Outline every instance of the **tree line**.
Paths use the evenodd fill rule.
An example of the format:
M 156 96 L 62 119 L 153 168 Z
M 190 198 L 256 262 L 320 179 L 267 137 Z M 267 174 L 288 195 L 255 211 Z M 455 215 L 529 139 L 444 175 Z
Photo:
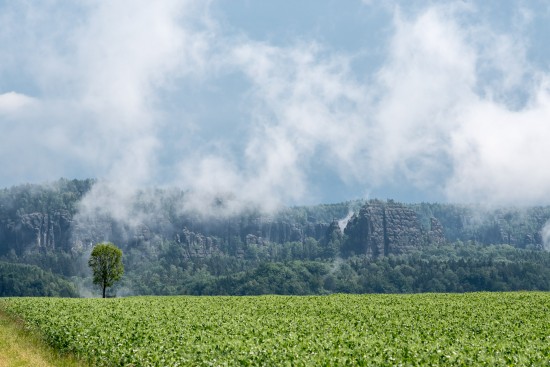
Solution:
M 77 295 L 75 285 L 71 294 L 65 284 L 76 284 L 81 292 L 89 287 L 96 295 L 197 294 L 226 294 L 245 295 L 273 293 L 282 294 L 453 292 L 523 290 L 550 290 L 550 254 L 541 248 L 540 228 L 550 217 L 550 207 L 537 207 L 521 212 L 517 210 L 498 210 L 485 215 L 483 221 L 475 216 L 475 209 L 447 204 L 408 204 L 424 222 L 436 216 L 445 229 L 446 242 L 441 243 L 422 243 L 412 252 L 375 258 L 343 250 L 348 239 L 335 220 L 360 207 L 360 202 L 287 208 L 266 221 L 255 212 L 247 212 L 230 219 L 215 218 L 204 220 L 197 216 L 181 214 L 175 209 L 184 193 L 159 191 L 164 197 L 158 216 L 138 229 L 129 228 L 111 218 L 101 218 L 101 222 L 110 230 L 107 237 L 123 251 L 124 275 L 111 291 L 106 290 L 110 285 L 93 288 L 93 272 L 87 265 L 92 249 L 86 245 L 76 246 L 74 240 L 74 218 L 78 211 L 78 203 L 94 184 L 93 180 L 62 180 L 50 185 L 23 185 L 0 190 L 0 261 L 10 266 L 31 266 L 23 268 L 5 268 L 5 276 L 0 276 L 1 295 Z M 137 208 L 150 208 L 152 204 L 145 201 L 152 195 L 144 195 Z M 100 243 L 103 238 L 93 238 L 85 243 Z
M 306 260 L 264 261 L 255 262 L 226 257 L 193 261 L 182 265 L 170 264 L 161 256 L 158 262 L 130 270 L 123 281 L 124 286 L 138 294 L 168 295 L 172 294 L 217 295 L 298 294 L 302 295 L 340 293 L 400 293 L 445 292 L 506 291 L 529 290 L 550 290 L 550 254 L 546 252 L 514 248 L 508 245 L 481 246 L 471 243 L 456 243 L 435 247 L 427 247 L 413 254 L 374 259 L 364 256 L 355 256 L 344 258 Z

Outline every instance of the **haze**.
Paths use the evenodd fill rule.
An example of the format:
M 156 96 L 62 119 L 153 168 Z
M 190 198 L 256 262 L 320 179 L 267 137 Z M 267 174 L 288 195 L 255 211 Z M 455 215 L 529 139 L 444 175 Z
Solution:
M 343 201 L 358 198 L 391 198 L 403 201 L 441 201 L 511 205 L 550 205 L 550 173 L 546 161 L 550 154 L 550 5 L 544 1 L 261 1 L 236 0 L 90 1 L 0 2 L 0 188 L 27 182 L 41 183 L 62 178 L 100 178 L 92 193 L 94 206 L 102 203 L 101 198 L 130 196 L 132 189 L 155 186 L 174 186 L 194 193 L 198 203 L 222 196 L 235 206 L 252 203 L 267 209 L 285 205 Z

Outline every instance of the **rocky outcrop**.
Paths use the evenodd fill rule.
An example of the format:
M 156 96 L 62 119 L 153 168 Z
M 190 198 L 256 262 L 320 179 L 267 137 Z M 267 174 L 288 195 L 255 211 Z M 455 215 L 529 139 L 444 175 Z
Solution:
M 324 237 L 329 224 L 320 222 L 313 222 L 299 223 L 288 220 L 283 220 L 275 217 L 257 214 L 259 215 L 246 215 L 220 219 L 221 218 L 212 218 L 204 220 L 196 219 L 184 219 L 179 225 L 196 233 L 201 233 L 217 237 L 223 242 L 230 242 L 236 239 L 243 243 L 250 243 L 259 244 L 271 242 L 272 243 L 303 242 L 309 237 L 319 240 Z
M 124 222 L 105 215 L 94 214 L 90 217 L 78 212 L 80 198 L 91 188 L 93 181 L 62 180 L 55 185 L 47 186 L 26 185 L 0 190 L 0 256 L 23 255 L 27 253 L 57 251 L 79 254 L 84 253 L 97 242 L 111 241 L 125 250 L 150 251 L 154 257 L 159 246 L 167 242 L 173 242 L 182 246 L 189 257 L 206 257 L 218 251 L 225 254 L 240 256 L 250 248 L 291 242 L 308 243 L 313 237 L 323 249 L 323 256 L 365 254 L 374 257 L 405 253 L 425 244 L 437 244 L 445 242 L 468 241 L 483 244 L 506 244 L 522 248 L 543 248 L 542 229 L 550 219 L 550 207 L 485 209 L 477 207 L 446 204 L 399 204 L 392 201 L 370 201 L 358 210 L 358 205 L 346 203 L 308 207 L 294 207 L 269 215 L 250 210 L 231 217 L 214 213 L 209 216 L 177 210 L 182 203 L 151 205 L 152 213 L 139 209 Z M 336 219 L 344 217 L 347 223 L 343 237 Z M 357 212 L 347 221 L 350 210 Z M 139 208 L 150 206 L 143 204 Z
M 430 228 L 427 239 L 429 243 L 436 244 L 441 244 L 445 242 L 446 241 L 445 236 L 444 229 L 440 222 L 437 218 L 431 216 L 430 221 Z
M 421 204 L 424 211 L 428 210 L 432 216 L 437 218 L 442 225 L 446 242 L 453 242 L 460 241 L 465 242 L 469 241 L 482 244 L 507 244 L 519 248 L 542 248 L 543 241 L 541 231 L 545 224 L 550 218 L 550 207 L 510 208 L 489 209 L 482 207 L 445 204 Z
M 339 223 L 335 220 L 331 222 L 331 223 L 326 230 L 325 238 L 327 242 L 334 241 L 341 241 L 343 237 L 343 236 Z
M 185 258 L 205 258 L 212 255 L 215 252 L 219 251 L 219 244 L 216 239 L 199 233 L 195 233 L 185 228 L 175 236 L 176 243 L 182 246 L 183 251 Z
M 406 253 L 422 245 L 426 239 L 426 233 L 421 224 L 416 212 L 401 204 L 391 202 L 371 201 L 360 209 L 359 213 L 353 216 L 348 223 L 344 232 L 347 238 L 342 248 L 344 255 L 362 254 L 374 257 L 387 256 L 391 254 L 399 254 Z M 437 221 L 432 221 L 433 227 L 427 235 L 433 234 L 435 242 L 442 240 L 441 228 Z
M 26 250 L 42 249 L 43 250 L 54 250 L 57 248 L 66 248 L 70 235 L 70 231 L 72 220 L 69 212 L 62 210 L 55 210 L 49 211 L 47 210 L 43 212 L 24 213 L 18 212 L 13 219 L 2 221 L 0 224 L 0 241 L 11 243 L 13 249 L 20 253 Z

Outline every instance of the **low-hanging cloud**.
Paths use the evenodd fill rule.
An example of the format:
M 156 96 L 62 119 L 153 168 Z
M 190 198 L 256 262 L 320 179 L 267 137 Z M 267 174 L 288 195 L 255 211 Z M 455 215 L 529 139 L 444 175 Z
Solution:
M 137 187 L 160 184 L 180 187 L 187 192 L 187 207 L 199 210 L 214 205 L 217 211 L 232 213 L 251 206 L 270 212 L 283 204 L 324 200 L 315 181 L 319 169 L 350 187 L 371 191 L 386 185 L 412 186 L 427 193 L 436 193 L 452 201 L 510 204 L 550 203 L 550 173 L 541 168 L 550 152 L 550 95 L 548 70 L 530 64 L 522 31 L 533 15 L 518 8 L 518 28 L 503 34 L 476 16 L 476 7 L 462 2 L 441 2 L 405 12 L 395 2 L 385 8 L 392 13 L 392 27 L 379 68 L 366 74 L 354 67 L 364 49 L 351 54 L 338 51 L 318 40 L 304 39 L 277 45 L 228 28 L 209 11 L 214 2 L 184 1 L 136 2 L 122 1 L 89 3 L 66 10 L 74 22 L 63 17 L 62 1 L 39 5 L 7 5 L 2 20 L 12 28 L 1 28 L 4 41 L 19 30 L 19 41 L 28 61 L 17 68 L 28 78 L 29 91 L 0 92 L 0 119 L 9 110 L 12 141 L 26 141 L 36 149 L 20 157 L 18 168 L 5 164 L 15 178 L 41 164 L 41 172 L 54 172 L 54 177 L 82 170 L 103 178 L 83 202 L 83 212 L 92 213 L 103 210 L 122 220 L 129 217 Z M 235 76 L 241 81 L 238 116 L 228 115 L 219 134 L 207 121 L 174 107 L 183 104 L 195 87 L 210 90 L 222 88 L 220 80 Z M 49 33 L 42 14 L 53 9 L 60 20 Z M 244 131 L 238 143 L 224 141 L 224 130 Z M 17 69 L 9 59 L 0 65 L 1 75 Z M 2 143 L 3 156 L 14 156 L 17 146 Z M 2 50 L 22 59 L 12 41 Z M 174 152 L 164 138 L 165 130 L 182 134 L 170 137 Z M 27 15 L 19 25 L 14 20 L 20 12 Z M 40 157 L 60 157 L 56 162 Z M 205 135 L 193 140 L 194 133 Z M 37 30 L 31 35 L 24 29 Z
M 244 183 L 231 179 L 227 190 L 255 195 L 260 198 L 272 197 L 291 200 L 308 196 L 308 170 L 314 161 L 321 161 L 330 172 L 349 182 L 372 188 L 400 179 L 425 190 L 433 190 L 456 202 L 481 202 L 498 205 L 547 203 L 550 198 L 548 187 L 550 176 L 540 168 L 549 152 L 545 142 L 549 139 L 547 74 L 527 63 L 525 41 L 513 35 L 497 33 L 483 23 L 463 22 L 464 13 L 476 12 L 472 6 L 455 4 L 429 7 L 412 16 L 406 16 L 397 8 L 394 14 L 394 33 L 389 43 L 386 60 L 376 74 L 359 77 L 350 68 L 353 56 L 328 52 L 315 42 L 281 47 L 250 41 L 238 43 L 232 48 L 229 60 L 245 73 L 253 85 L 250 92 L 252 132 L 245 149 L 245 169 L 227 176 L 245 177 Z M 211 170 L 198 170 L 206 175 Z M 203 176 L 200 182 L 210 181 Z
M 389 61 L 381 70 L 380 74 L 383 96 L 377 108 L 379 114 L 377 124 L 383 132 L 377 140 L 382 148 L 378 155 L 378 171 L 388 174 L 394 167 L 418 185 L 439 186 L 450 200 L 461 202 L 486 202 L 494 204 L 531 204 L 548 202 L 550 193 L 545 189 L 550 181 L 550 176 L 540 169 L 549 149 L 545 142 L 550 136 L 548 121 L 548 91 L 545 73 L 539 70 L 535 72 L 525 59 L 525 47 L 520 40 L 493 32 L 484 26 L 470 26 L 459 23 L 460 8 L 438 6 L 430 8 L 413 19 L 402 19 L 398 12 L 396 18 L 396 32 L 390 47 Z M 489 71 L 497 75 L 487 82 L 483 74 Z
M 543 248 L 548 251 L 550 251 L 550 221 L 547 221 L 541 230 L 541 235 L 543 244 Z

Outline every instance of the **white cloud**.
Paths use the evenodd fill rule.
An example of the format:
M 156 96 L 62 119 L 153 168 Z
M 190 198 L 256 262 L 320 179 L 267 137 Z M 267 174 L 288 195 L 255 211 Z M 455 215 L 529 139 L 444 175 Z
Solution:
M 111 149 L 110 155 L 115 161 L 108 176 L 137 183 L 150 180 L 152 173 L 149 165 L 154 163 L 158 143 L 157 134 L 163 117 L 158 98 L 160 91 L 171 86 L 173 80 L 190 73 L 197 73 L 207 48 L 205 34 L 188 27 L 189 19 L 200 18 L 202 8 L 189 1 L 172 1 L 154 2 L 116 1 L 96 4 L 86 22 L 77 32 L 78 45 L 75 57 L 79 66 L 77 74 L 83 107 L 97 115 L 98 135 Z
M 15 113 L 29 107 L 36 102 L 34 98 L 18 93 L 12 91 L 0 95 L 0 114 L 6 114 Z
M 547 83 L 541 83 L 533 93 L 535 100 L 519 111 L 511 110 L 504 105 L 492 101 L 482 100 L 469 106 L 463 111 L 461 127 L 454 132 L 452 145 L 454 161 L 454 173 L 448 182 L 447 190 L 449 197 L 455 200 L 478 201 L 488 201 L 494 203 L 539 204 L 550 202 L 550 194 L 548 190 L 550 183 L 550 172 L 545 169 L 546 159 L 550 154 L 550 147 L 547 143 L 550 139 L 550 95 Z
M 316 200 L 312 171 L 321 167 L 325 175 L 334 175 L 352 187 L 362 186 L 366 192 L 403 179 L 401 186 L 413 185 L 427 192 L 439 192 L 456 201 L 527 202 L 550 202 L 550 177 L 543 168 L 548 151 L 548 70 L 538 70 L 529 63 L 521 29 L 531 20 L 529 12 L 522 8 L 516 34 L 497 32 L 487 22 L 476 17 L 476 7 L 458 2 L 436 2 L 440 5 L 414 5 L 415 12 L 404 12 L 394 1 L 382 6 L 394 12 L 391 37 L 386 41 L 387 54 L 376 74 L 359 75 L 353 64 L 357 55 L 344 54 L 319 42 L 303 39 L 277 46 L 225 28 L 209 15 L 209 2 L 174 0 L 159 2 L 122 0 L 109 2 L 87 2 L 67 10 L 64 1 L 22 6 L 2 14 L 0 51 L 12 57 L 0 62 L 0 76 L 20 71 L 30 92 L 0 94 L 0 116 L 10 110 L 10 131 L 2 137 L 3 156 L 14 157 L 18 148 L 8 141 L 25 141 L 34 151 L 18 156 L 17 167 L 5 158 L 0 163 L 13 175 L 40 167 L 41 172 L 55 172 L 53 178 L 64 175 L 62 166 L 84 166 L 84 172 L 114 181 L 95 189 L 85 204 L 92 212 L 99 205 L 118 204 L 113 210 L 121 219 L 130 208 L 134 188 L 156 182 L 158 170 L 175 171 L 173 183 L 196 193 L 190 205 L 197 208 L 216 197 L 224 198 L 228 213 L 247 205 L 259 205 L 268 211 L 284 203 Z M 170 112 L 170 104 L 183 104 L 182 85 L 200 88 L 223 88 L 221 78 L 236 74 L 245 81 L 240 101 L 246 116 L 229 116 L 215 127 L 220 130 L 195 140 L 209 143 L 183 150 L 184 154 L 170 157 L 171 162 L 160 162 L 163 128 L 189 135 L 207 131 L 210 125 L 199 117 L 192 122 Z M 238 143 L 224 141 L 224 131 L 233 129 L 245 132 Z M 194 141 L 187 136 L 175 137 L 173 141 Z M 195 125 L 197 129 L 177 129 L 179 125 Z M 46 22 L 50 12 L 57 21 L 53 24 Z M 104 200 L 106 194 L 117 196 L 117 200 Z M 15 20 L 19 13 L 25 14 L 19 25 Z
M 235 201 L 248 205 L 252 203 L 266 210 L 272 210 L 282 203 L 297 202 L 311 196 L 308 185 L 314 185 L 308 177 L 310 167 L 316 162 L 321 162 L 336 174 L 341 174 L 344 179 L 362 179 L 361 161 L 355 159 L 362 153 L 365 136 L 364 119 L 368 107 L 366 90 L 354 78 L 349 68 L 349 58 L 341 55 L 325 54 L 325 50 L 314 43 L 302 43 L 287 47 L 277 47 L 245 39 L 239 38 L 226 56 L 229 67 L 241 70 L 252 84 L 245 103 L 251 107 L 249 111 L 248 140 L 243 143 L 242 160 L 240 164 L 231 164 L 230 160 L 220 157 L 213 159 L 210 155 L 202 160 L 199 156 L 191 166 L 185 161 L 182 180 L 196 192 L 231 192 Z M 226 179 L 220 179 L 220 171 Z
M 476 82 L 475 64 L 476 60 L 475 51 L 467 45 L 460 27 L 452 21 L 452 17 L 438 8 L 431 8 L 412 20 L 404 19 L 397 11 L 395 19 L 396 31 L 389 48 L 389 58 L 378 74 L 377 84 L 379 99 L 376 107 L 376 145 L 373 151 L 372 167 L 378 178 L 379 183 L 392 178 L 398 172 L 402 174 L 415 185 L 429 185 L 437 181 L 447 159 L 448 133 L 457 125 L 454 116 L 461 107 L 473 98 L 472 89 Z
M 378 172 L 389 174 L 401 172 L 415 185 L 435 185 L 443 183 L 443 189 L 450 200 L 464 202 L 482 202 L 494 204 L 537 204 L 550 202 L 550 175 L 543 168 L 545 159 L 550 153 L 550 135 L 547 73 L 534 70 L 525 57 L 525 46 L 522 40 L 505 34 L 494 33 L 485 25 L 459 23 L 455 8 L 431 7 L 409 21 L 396 17 L 396 32 L 392 43 L 389 61 L 380 72 L 383 95 L 378 106 L 378 126 L 381 131 L 376 140 L 381 148 L 376 155 L 379 159 L 375 166 Z
M 141 186 L 156 182 L 157 155 L 162 145 L 158 135 L 165 122 L 160 97 L 163 91 L 174 87 L 175 80 L 201 74 L 203 65 L 207 63 L 209 26 L 201 23 L 206 4 L 190 1 L 174 1 L 152 2 L 118 1 L 96 4 L 86 22 L 77 32 L 78 47 L 75 57 L 82 70 L 77 71 L 82 105 L 86 110 L 98 115 L 94 118 L 98 122 L 96 137 L 107 152 L 93 152 L 93 156 L 104 156 L 106 169 L 105 181 L 101 181 L 86 198 L 82 205 L 86 213 L 93 213 L 99 210 L 111 210 L 117 219 L 131 218 L 133 202 L 136 190 Z
M 387 60 L 374 76 L 358 77 L 350 68 L 351 56 L 334 53 L 313 42 L 279 47 L 242 38 L 231 47 L 228 61 L 248 77 L 252 85 L 248 96 L 251 124 L 243 164 L 223 164 L 228 179 L 222 189 L 236 195 L 236 201 L 259 202 L 268 198 L 285 202 L 302 200 L 310 195 L 310 168 L 320 161 L 328 174 L 335 174 L 352 185 L 363 184 L 367 190 L 404 178 L 403 183 L 446 195 L 450 200 L 464 202 L 480 201 L 494 204 L 537 203 L 550 201 L 550 193 L 545 189 L 550 183 L 550 176 L 540 169 L 547 154 L 546 142 L 550 137 L 547 126 L 546 88 L 540 82 L 543 72 L 534 70 L 526 59 L 525 44 L 519 36 L 494 32 L 486 23 L 466 22 L 463 15 L 477 11 L 471 6 L 454 3 L 429 7 L 407 17 L 396 7 L 394 22 L 395 32 L 389 42 Z M 210 157 L 195 169 L 202 187 L 211 189 L 220 185 L 213 169 L 205 169 L 212 162 Z M 516 187 L 527 187 L 527 192 Z
M 109 185 L 103 180 L 82 205 L 91 210 L 110 201 L 113 212 L 129 206 L 128 200 L 136 188 L 155 181 L 157 154 L 160 148 L 158 134 L 166 120 L 160 95 L 173 87 L 178 79 L 202 75 L 209 46 L 208 41 L 210 31 L 206 12 L 207 2 L 179 0 L 157 2 L 120 0 L 109 2 L 86 2 L 76 6 L 60 0 L 44 3 L 3 5 L 2 19 L 6 21 L 0 29 L 0 38 L 4 41 L 0 51 L 11 56 L 10 62 L 0 64 L 0 76 L 5 79 L 11 74 L 21 74 L 24 87 L 35 90 L 38 103 L 32 114 L 21 111 L 32 100 L 20 94 L 5 94 L 0 97 L 0 114 L 4 111 L 13 111 L 12 121 L 0 120 L 8 132 L 2 135 L 3 165 L 6 175 L 31 180 L 53 179 L 76 173 L 108 179 L 117 184 Z M 22 145 L 26 147 L 22 153 L 18 153 Z M 106 193 L 115 195 L 109 198 L 104 197 Z M 119 190 L 112 190 L 118 184 Z

